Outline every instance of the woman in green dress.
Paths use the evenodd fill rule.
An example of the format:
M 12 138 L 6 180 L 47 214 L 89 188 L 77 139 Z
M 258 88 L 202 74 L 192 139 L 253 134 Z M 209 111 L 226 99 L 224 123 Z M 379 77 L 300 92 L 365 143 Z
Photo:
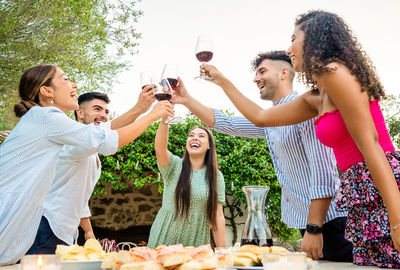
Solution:
M 162 119 L 155 138 L 155 146 L 157 161 L 164 183 L 164 188 L 162 205 L 152 226 L 148 244 L 149 248 L 155 248 L 160 245 L 172 245 L 180 243 L 186 246 L 198 246 L 210 243 L 210 228 L 217 247 L 226 247 L 225 230 L 225 220 L 222 207 L 225 203 L 225 185 L 222 173 L 218 169 L 215 143 L 212 133 L 204 127 L 196 127 L 191 130 L 187 139 L 185 153 L 183 159 L 170 153 L 167 148 L 169 127 Z

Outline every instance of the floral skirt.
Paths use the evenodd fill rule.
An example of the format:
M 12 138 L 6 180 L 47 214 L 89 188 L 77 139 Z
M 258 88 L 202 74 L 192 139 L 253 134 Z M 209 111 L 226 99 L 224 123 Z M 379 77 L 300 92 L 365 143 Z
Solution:
M 390 226 L 387 212 L 383 200 L 374 183 L 365 162 L 360 162 L 353 165 L 341 174 L 341 183 L 335 199 L 337 210 L 348 211 L 348 216 L 345 233 L 345 238 L 353 243 L 353 263 L 359 265 L 375 265 L 380 267 L 393 268 L 400 268 L 400 252 L 395 250 L 390 234 Z M 397 184 L 400 190 L 400 151 L 387 152 L 386 156 L 393 171 Z

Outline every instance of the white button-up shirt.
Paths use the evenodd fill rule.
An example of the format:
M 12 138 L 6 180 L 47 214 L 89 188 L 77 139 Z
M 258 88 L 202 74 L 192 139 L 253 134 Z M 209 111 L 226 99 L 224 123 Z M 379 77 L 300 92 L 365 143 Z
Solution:
M 0 265 L 16 263 L 28 250 L 34 241 L 43 212 L 42 204 L 54 178 L 57 158 L 63 145 L 71 145 L 80 146 L 88 150 L 108 155 L 115 153 L 118 148 L 118 132 L 90 124 L 85 125 L 72 120 L 56 107 L 43 107 L 35 106 L 25 114 L 0 147 Z
M 91 217 L 91 215 L 88 203 L 94 188 L 101 174 L 101 165 L 98 154 L 84 148 L 75 146 L 65 145 L 61 151 L 57 162 L 54 180 L 47 195 L 43 206 L 44 214 L 54 234 L 69 245 L 75 243 L 78 236 L 78 229 L 81 218 Z M 110 129 L 110 121 L 103 124 L 103 126 Z
M 257 127 L 244 117 L 229 117 L 214 108 L 215 123 L 213 129 L 222 133 L 231 135 L 252 138 L 266 138 L 278 180 L 281 186 L 281 212 L 282 220 L 288 227 L 293 228 L 305 229 L 307 221 L 311 200 L 321 198 L 332 197 L 336 192 L 339 182 L 338 173 L 336 167 L 336 162 L 332 150 L 319 142 L 316 136 L 313 123 L 315 119 L 311 119 L 295 125 L 276 127 Z M 332 201 L 326 217 L 325 222 L 329 221 L 337 217 L 347 216 L 347 212 L 338 212 L 335 208 L 334 202 Z M 298 97 L 298 93 L 294 92 L 286 97 L 274 103 L 273 106 L 288 102 Z

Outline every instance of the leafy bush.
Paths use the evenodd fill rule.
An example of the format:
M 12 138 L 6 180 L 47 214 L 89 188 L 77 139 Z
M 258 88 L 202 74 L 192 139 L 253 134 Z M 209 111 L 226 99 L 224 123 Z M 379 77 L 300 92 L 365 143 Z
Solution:
M 226 200 L 228 209 L 226 212 L 227 224 L 233 226 L 235 240 L 237 235 L 236 226 L 234 222 L 234 217 L 243 215 L 240 206 L 246 201 L 241 188 L 247 185 L 266 185 L 270 187 L 266 203 L 266 212 L 272 233 L 282 240 L 286 240 L 292 237 L 297 230 L 287 228 L 285 224 L 280 220 L 280 201 L 281 195 L 279 186 L 265 139 L 252 139 L 236 137 L 213 132 L 216 140 L 219 168 L 225 177 L 226 193 L 232 196 L 232 200 Z M 101 157 L 103 171 L 94 193 L 98 194 L 106 192 L 101 183 L 107 182 L 112 183 L 114 190 L 124 190 L 133 185 L 139 188 L 146 183 L 155 183 L 161 193 L 163 189 L 163 182 L 160 178 L 157 166 L 154 147 L 154 139 L 158 126 L 158 122 L 151 126 L 136 140 L 119 150 L 115 155 L 107 157 Z M 171 152 L 178 156 L 183 156 L 188 132 L 194 126 L 202 125 L 198 119 L 190 115 L 184 120 L 170 127 L 168 147 Z
M 397 150 L 400 146 L 400 94 L 396 96 L 394 95 L 389 95 L 387 99 L 382 102 L 382 109 L 388 129 L 388 131 L 394 144 Z

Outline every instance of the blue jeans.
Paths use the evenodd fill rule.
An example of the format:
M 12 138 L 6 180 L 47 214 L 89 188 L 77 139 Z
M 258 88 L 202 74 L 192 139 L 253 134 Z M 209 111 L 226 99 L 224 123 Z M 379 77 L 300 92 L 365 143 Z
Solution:
M 26 254 L 55 254 L 56 247 L 58 244 L 67 245 L 67 243 L 56 237 L 56 236 L 51 229 L 48 220 L 43 216 L 42 216 L 38 231 L 33 244 L 30 248 Z
M 353 257 L 352 253 L 353 247 L 352 243 L 348 241 L 344 238 L 344 234 L 347 218 L 345 217 L 338 217 L 326 223 L 322 226 L 323 244 L 323 252 L 324 256 L 322 259 L 334 261 L 345 262 L 353 262 Z M 300 232 L 302 236 L 304 236 L 305 230 L 301 228 Z

